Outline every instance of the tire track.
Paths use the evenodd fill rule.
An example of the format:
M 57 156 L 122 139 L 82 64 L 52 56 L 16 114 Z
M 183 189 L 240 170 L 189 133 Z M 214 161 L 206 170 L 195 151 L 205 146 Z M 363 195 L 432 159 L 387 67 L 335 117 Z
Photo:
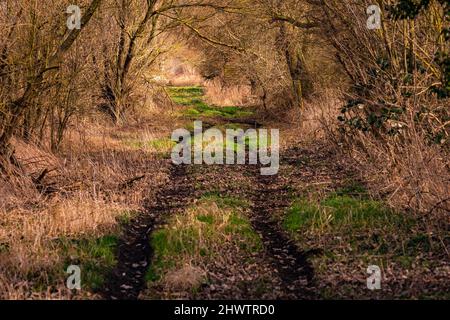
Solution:
M 290 204 L 286 186 L 279 183 L 277 176 L 261 176 L 258 168 L 255 172 L 255 186 L 251 196 L 253 203 L 251 221 L 252 226 L 256 232 L 260 235 L 266 251 L 270 258 L 272 264 L 282 282 L 283 289 L 290 298 L 295 299 L 311 299 L 315 296 L 312 291 L 314 272 L 313 268 L 309 262 L 308 258 L 312 252 L 307 252 L 300 250 L 297 246 L 280 227 L 278 222 L 274 221 L 273 212 L 286 209 Z
M 153 231 L 171 215 L 176 211 L 182 209 L 189 204 L 193 197 L 192 185 L 189 180 L 185 165 L 177 166 L 170 163 L 169 181 L 157 193 L 155 197 L 146 200 L 144 212 L 127 225 L 119 242 L 117 254 L 117 262 L 116 266 L 109 275 L 107 283 L 101 293 L 105 299 L 122 300 L 133 300 L 138 299 L 140 292 L 145 288 L 146 284 L 145 276 L 152 260 L 153 254 L 149 239 Z

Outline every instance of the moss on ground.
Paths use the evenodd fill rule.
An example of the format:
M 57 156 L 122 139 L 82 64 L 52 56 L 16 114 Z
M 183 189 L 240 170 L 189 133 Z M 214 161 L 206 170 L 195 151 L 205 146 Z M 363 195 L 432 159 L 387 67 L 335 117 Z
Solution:
M 437 239 L 433 239 L 422 230 L 419 218 L 410 214 L 393 210 L 382 201 L 370 199 L 367 191 L 361 185 L 353 184 L 320 198 L 312 196 L 308 198 L 296 198 L 284 216 L 283 226 L 300 245 L 308 249 L 319 248 L 323 249 L 323 253 L 312 259 L 316 275 L 325 284 L 334 272 L 335 267 L 345 268 L 338 272 L 345 274 L 360 269 L 364 277 L 365 268 L 370 265 L 389 266 L 407 274 L 414 270 L 426 270 L 435 264 L 436 260 L 428 260 L 427 255 L 442 250 L 441 245 Z M 332 283 L 323 287 L 321 293 L 323 298 L 337 298 L 345 296 L 370 296 L 370 292 L 365 288 L 364 284 L 357 285 L 350 283 L 343 283 L 336 287 Z M 359 294 L 353 291 L 360 290 Z
M 172 217 L 165 228 L 154 232 L 151 238 L 151 245 L 154 250 L 154 259 L 145 279 L 151 282 L 164 281 L 164 276 L 169 272 L 182 267 L 188 263 L 198 266 L 203 266 L 219 255 L 227 253 L 231 246 L 248 253 L 258 252 L 263 248 L 260 238 L 252 229 L 250 223 L 242 212 L 249 204 L 244 200 L 231 197 L 222 196 L 216 193 L 204 194 L 197 204 L 186 210 L 186 212 Z
M 197 120 L 204 118 L 213 118 L 217 117 L 227 119 L 234 119 L 247 117 L 253 115 L 253 111 L 246 108 L 234 106 L 216 106 L 210 105 L 204 102 L 204 90 L 200 87 L 169 87 L 168 92 L 173 102 L 180 105 L 189 107 L 183 110 L 183 114 L 189 118 L 193 118 Z
M 94 291 L 102 287 L 108 274 L 116 264 L 116 259 L 115 254 L 118 243 L 118 238 L 114 235 L 109 235 L 98 238 L 68 239 L 66 238 L 58 240 L 60 251 L 65 257 L 65 262 L 64 271 L 70 265 L 78 265 L 81 270 L 81 274 L 82 288 Z

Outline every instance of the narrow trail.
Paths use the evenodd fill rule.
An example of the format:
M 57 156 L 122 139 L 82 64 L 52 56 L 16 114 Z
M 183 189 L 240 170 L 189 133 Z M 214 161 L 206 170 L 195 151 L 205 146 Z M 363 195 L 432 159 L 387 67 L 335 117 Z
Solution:
M 186 173 L 186 166 L 177 166 L 170 164 L 169 175 L 169 180 L 165 186 L 158 191 L 154 199 L 147 199 L 144 212 L 133 220 L 126 226 L 119 243 L 117 255 L 117 266 L 111 273 L 105 287 L 101 293 L 105 299 L 122 300 L 133 300 L 138 299 L 140 293 L 146 286 L 145 276 L 151 262 L 153 255 L 153 249 L 151 248 L 149 239 L 152 232 L 171 214 L 177 210 L 183 209 L 193 197 Z
M 300 250 L 282 229 L 279 223 L 275 219 L 275 214 L 284 211 L 290 204 L 290 199 L 288 193 L 289 182 L 279 176 L 262 176 L 260 172 L 260 166 L 249 165 L 229 167 L 224 165 L 218 170 L 213 170 L 211 166 L 203 165 L 198 170 L 189 170 L 187 166 L 175 166 L 168 159 L 169 165 L 169 177 L 167 183 L 157 192 L 155 197 L 146 200 L 145 210 L 125 228 L 117 253 L 117 265 L 110 275 L 109 279 L 103 292 L 103 297 L 107 299 L 119 299 L 130 300 L 139 299 L 140 294 L 146 287 L 146 274 L 152 262 L 153 254 L 149 239 L 153 231 L 159 228 L 173 213 L 180 212 L 196 199 L 200 198 L 202 194 L 224 182 L 228 183 L 234 179 L 236 174 L 247 177 L 248 188 L 239 187 L 234 190 L 222 190 L 226 193 L 234 193 L 238 197 L 242 196 L 252 204 L 248 217 L 252 227 L 261 238 L 264 250 L 258 254 L 258 260 L 265 265 L 272 278 L 273 282 L 277 284 L 277 292 L 283 297 L 290 299 L 307 299 L 313 297 L 311 288 L 313 281 L 314 273 L 312 267 L 308 261 L 308 254 Z M 250 123 L 258 127 L 263 126 L 257 120 L 233 118 L 226 120 L 231 123 L 240 124 Z M 209 296 L 214 299 L 222 299 L 219 291 Z M 230 266 L 222 265 L 224 274 L 230 272 Z M 204 128 L 214 127 L 214 123 L 208 124 Z
M 352 269 L 342 270 L 343 262 L 333 262 L 331 271 L 323 269 L 330 266 L 327 255 L 313 261 L 313 256 L 322 256 L 328 243 L 313 240 L 311 234 L 288 233 L 289 226 L 282 225 L 287 218 L 286 211 L 294 202 L 312 189 L 325 194 L 334 194 L 336 190 L 350 186 L 346 194 L 350 195 L 353 191 L 349 182 L 358 186 L 362 184 L 356 171 L 350 166 L 351 162 L 337 155 L 325 145 L 316 142 L 312 144 L 293 144 L 280 151 L 280 166 L 278 174 L 273 176 L 261 176 L 260 165 L 173 165 L 169 159 L 161 169 L 169 171 L 167 182 L 155 193 L 150 192 L 141 215 L 132 220 L 125 228 L 117 250 L 117 263 L 101 293 L 104 299 L 134 300 L 139 299 L 164 299 L 168 298 L 217 300 L 224 299 L 277 300 L 300 300 L 323 299 L 324 288 L 331 288 L 344 297 L 366 297 L 368 293 L 360 293 L 356 290 L 366 290 L 357 273 L 361 265 L 351 265 Z M 211 223 L 210 233 L 218 233 L 220 239 L 206 242 L 208 259 L 197 258 L 197 251 L 185 257 L 177 252 L 168 254 L 165 258 L 174 264 L 159 271 L 161 278 L 152 282 L 146 282 L 146 275 L 153 261 L 154 252 L 150 240 L 153 232 L 159 229 L 176 230 L 177 225 L 170 225 L 169 218 L 174 215 L 183 215 L 186 207 L 197 208 L 191 204 L 199 204 L 212 193 L 216 197 L 212 204 L 217 210 L 217 198 L 240 200 L 246 204 L 238 208 L 239 218 L 245 221 L 245 229 L 237 229 L 240 233 L 249 232 L 259 247 L 244 249 L 227 239 L 234 237 L 239 241 L 249 241 L 247 237 L 240 239 L 238 233 L 220 234 L 220 228 Z M 252 124 L 256 128 L 263 125 L 255 119 L 234 117 L 221 119 L 208 117 L 202 130 L 214 127 L 223 128 L 226 121 L 237 125 Z M 205 240 L 189 234 L 182 239 L 185 243 Z M 177 262 L 177 255 L 189 262 L 188 268 L 184 269 Z M 327 242 L 334 246 L 334 252 L 341 252 L 341 244 L 333 243 L 334 239 Z M 199 207 L 200 213 L 210 207 Z M 342 281 L 342 274 L 348 278 Z

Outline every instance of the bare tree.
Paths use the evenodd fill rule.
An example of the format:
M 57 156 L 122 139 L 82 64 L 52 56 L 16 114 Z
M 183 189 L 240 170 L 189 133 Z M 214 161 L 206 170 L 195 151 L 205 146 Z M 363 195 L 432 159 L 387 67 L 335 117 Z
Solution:
M 2 100 L 3 110 L 0 120 L 1 125 L 0 146 L 0 165 L 3 170 L 7 170 L 9 162 L 14 161 L 13 150 L 10 144 L 13 135 L 22 128 L 21 123 L 24 117 L 39 97 L 46 92 L 46 88 L 51 85 L 48 81 L 54 72 L 61 68 L 62 59 L 72 46 L 101 4 L 102 0 L 92 0 L 81 19 L 81 28 L 72 30 L 66 34 L 61 43 L 56 47 L 52 47 L 52 43 L 39 43 L 38 37 L 43 28 L 43 23 L 38 18 L 38 12 L 39 6 L 37 1 L 15 3 L 7 2 L 6 11 L 7 18 L 11 19 L 9 34 L 15 37 L 13 44 L 7 42 L 2 45 L 2 69 L 5 70 L 2 75 L 2 86 L 9 83 L 10 87 L 3 87 L 3 90 L 11 90 L 14 85 L 23 85 Z M 25 34 L 17 27 L 19 19 L 24 18 L 24 10 L 29 12 L 30 33 Z M 10 59 L 20 58 L 21 49 L 28 47 L 27 61 L 29 65 L 11 64 L 7 65 Z M 27 68 L 28 76 L 18 83 L 14 81 L 25 71 L 21 68 Z

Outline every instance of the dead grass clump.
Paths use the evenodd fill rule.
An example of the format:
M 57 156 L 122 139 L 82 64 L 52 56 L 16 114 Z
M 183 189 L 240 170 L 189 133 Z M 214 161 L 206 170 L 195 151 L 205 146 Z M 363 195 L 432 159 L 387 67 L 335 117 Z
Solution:
M 359 134 L 351 146 L 351 152 L 353 156 L 361 166 L 361 170 L 371 183 L 372 189 L 381 195 L 386 196 L 390 204 L 398 208 L 411 208 L 414 212 L 429 213 L 448 213 L 450 209 L 450 176 L 448 155 L 441 147 L 428 143 L 423 135 L 409 128 L 403 135 L 402 141 L 394 138 L 381 141 L 363 134 Z
M 205 93 L 206 99 L 209 104 L 223 106 L 247 106 L 255 103 L 254 99 L 252 96 L 251 87 L 246 85 L 241 85 L 223 86 L 219 80 L 215 79 L 216 80 L 210 80 L 205 82 Z
M 187 291 L 197 288 L 201 285 L 205 278 L 205 272 L 200 268 L 194 266 L 190 264 L 186 264 L 179 269 L 169 271 L 165 276 L 165 280 L 166 290 L 171 291 Z

